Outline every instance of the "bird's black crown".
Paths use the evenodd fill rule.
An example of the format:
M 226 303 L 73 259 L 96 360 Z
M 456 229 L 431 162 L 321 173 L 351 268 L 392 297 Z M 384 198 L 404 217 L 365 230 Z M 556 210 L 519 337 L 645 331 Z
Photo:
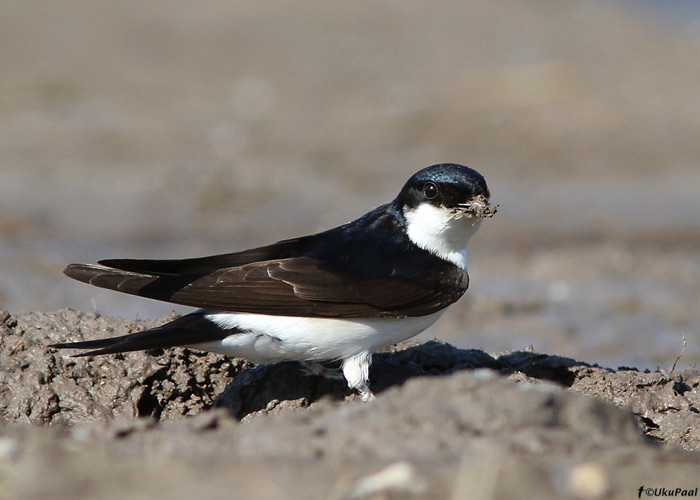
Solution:
M 396 200 L 400 206 L 405 206 L 412 209 L 422 203 L 427 203 L 448 208 L 453 208 L 466 203 L 481 195 L 488 200 L 490 194 L 484 178 L 479 172 L 466 166 L 449 163 L 445 163 L 427 167 L 414 174 L 405 184 Z

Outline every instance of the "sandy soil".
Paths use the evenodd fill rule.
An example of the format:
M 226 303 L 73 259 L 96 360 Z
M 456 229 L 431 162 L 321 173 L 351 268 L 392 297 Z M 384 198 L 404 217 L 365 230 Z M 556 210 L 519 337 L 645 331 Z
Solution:
M 522 350 L 493 356 L 479 350 L 461 350 L 442 343 L 406 344 L 375 355 L 370 379 L 378 400 L 364 404 L 340 382 L 302 374 L 296 362 L 254 367 L 243 361 L 178 349 L 75 359 L 44 346 L 52 342 L 131 332 L 155 324 L 63 310 L 55 313 L 1 314 L 0 359 L 0 494 L 4 498 L 190 498 L 194 494 L 211 498 L 485 498 L 522 498 L 523 490 L 542 498 L 629 498 L 642 486 L 696 488 L 700 455 L 690 451 L 699 447 L 700 372 L 693 370 L 642 372 L 632 369 L 612 370 L 569 359 Z

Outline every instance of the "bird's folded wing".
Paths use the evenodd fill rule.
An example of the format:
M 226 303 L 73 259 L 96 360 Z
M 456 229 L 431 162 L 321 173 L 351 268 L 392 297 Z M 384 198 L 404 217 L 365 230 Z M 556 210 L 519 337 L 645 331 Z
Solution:
M 318 260 L 303 257 L 257 262 L 236 266 L 198 272 L 203 266 L 192 266 L 192 258 L 185 261 L 183 273 L 178 273 L 175 261 L 168 261 L 166 266 L 159 261 L 104 261 L 97 265 L 83 264 L 71 264 L 64 271 L 68 277 L 103 288 L 184 305 L 217 310 L 281 315 L 350 318 L 421 316 L 435 312 L 458 299 L 466 289 L 466 285 L 446 294 L 419 282 L 386 277 L 366 279 L 340 274 L 324 269 Z M 111 267 L 122 262 L 129 262 L 128 270 Z M 148 266 L 154 266 L 154 271 L 150 272 Z M 168 273 L 161 272 L 167 267 Z

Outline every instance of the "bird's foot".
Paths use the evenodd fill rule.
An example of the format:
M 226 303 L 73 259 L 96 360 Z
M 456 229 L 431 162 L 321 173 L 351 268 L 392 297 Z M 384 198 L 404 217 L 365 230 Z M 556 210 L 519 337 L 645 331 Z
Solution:
M 343 374 L 348 383 L 349 388 L 357 390 L 362 400 L 363 401 L 371 401 L 376 398 L 369 388 L 369 367 L 371 363 L 371 352 L 366 351 L 343 360 L 342 368 Z
M 320 363 L 312 361 L 301 362 L 302 366 L 303 364 L 302 373 L 308 376 L 319 376 L 330 379 L 337 380 L 345 381 L 345 378 L 343 374 L 340 370 L 332 369 L 326 367 Z
M 374 401 L 376 398 L 374 394 L 371 391 L 368 385 L 364 384 L 358 388 L 357 389 L 361 398 L 361 400 L 366 402 L 370 401 Z

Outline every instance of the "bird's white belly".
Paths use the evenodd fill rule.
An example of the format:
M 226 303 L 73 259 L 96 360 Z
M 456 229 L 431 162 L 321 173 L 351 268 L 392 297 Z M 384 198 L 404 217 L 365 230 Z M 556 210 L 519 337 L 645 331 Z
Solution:
M 300 360 L 315 361 L 347 358 L 365 352 L 372 352 L 378 348 L 396 343 L 413 337 L 433 324 L 442 314 L 444 310 L 426 316 L 395 319 L 352 319 L 318 318 L 267 315 L 247 313 L 225 313 L 213 312 L 205 315 L 206 319 L 225 329 L 236 329 L 235 333 L 221 340 L 196 344 L 191 347 L 207 351 L 217 352 L 234 357 L 242 357 L 259 362 L 273 362 L 285 360 Z

